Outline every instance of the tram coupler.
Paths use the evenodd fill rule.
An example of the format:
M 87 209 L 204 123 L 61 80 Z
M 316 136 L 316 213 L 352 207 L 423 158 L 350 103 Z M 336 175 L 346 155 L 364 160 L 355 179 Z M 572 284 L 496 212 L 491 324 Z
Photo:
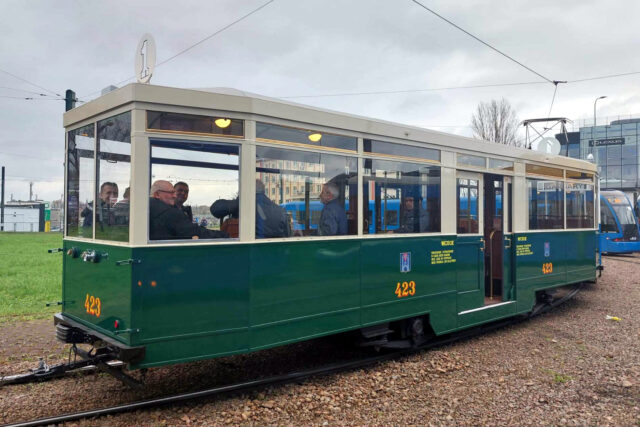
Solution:
M 39 358 L 38 366 L 26 373 L 3 377 L 0 377 L 0 386 L 6 385 L 30 383 L 35 382 L 41 382 L 64 376 L 67 372 L 79 369 L 84 367 L 106 362 L 114 359 L 112 354 L 101 354 L 90 357 L 59 364 L 49 365 L 45 362 L 43 358 Z M 85 352 L 74 345 L 71 350 L 82 357 Z

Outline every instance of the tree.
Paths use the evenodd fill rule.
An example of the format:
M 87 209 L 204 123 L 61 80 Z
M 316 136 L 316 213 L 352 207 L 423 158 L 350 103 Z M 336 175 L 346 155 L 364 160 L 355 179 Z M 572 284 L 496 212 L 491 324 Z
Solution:
M 472 117 L 471 123 L 473 134 L 475 138 L 507 145 L 518 146 L 517 134 L 518 122 L 515 111 L 507 100 L 503 98 L 500 101 L 492 100 L 488 103 L 481 102 Z

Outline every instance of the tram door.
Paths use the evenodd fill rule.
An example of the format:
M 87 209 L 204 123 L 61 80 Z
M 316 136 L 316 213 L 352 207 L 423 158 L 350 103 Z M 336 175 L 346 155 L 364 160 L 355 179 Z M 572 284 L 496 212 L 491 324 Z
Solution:
M 509 216 L 508 202 L 510 198 L 510 180 L 500 175 L 484 174 L 484 202 L 483 206 L 484 220 L 483 234 L 485 243 L 484 260 L 484 286 L 485 306 L 502 302 L 505 290 L 510 287 L 511 283 L 508 279 L 511 273 L 509 253 L 504 250 L 507 245 L 505 240 L 506 232 L 505 224 L 510 223 Z
M 457 240 L 456 244 L 457 274 L 458 308 L 460 312 L 477 309 L 483 305 L 484 297 L 484 272 L 485 266 L 484 255 L 485 251 L 483 195 L 484 191 L 483 174 L 463 171 L 457 171 L 456 187 L 457 211 L 456 218 Z

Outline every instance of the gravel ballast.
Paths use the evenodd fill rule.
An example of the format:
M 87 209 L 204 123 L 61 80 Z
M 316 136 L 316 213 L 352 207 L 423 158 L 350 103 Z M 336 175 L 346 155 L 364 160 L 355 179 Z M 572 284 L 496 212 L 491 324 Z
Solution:
M 77 426 L 180 425 L 268 424 L 285 425 L 598 425 L 640 425 L 640 257 L 605 258 L 605 271 L 598 283 L 589 285 L 572 300 L 537 318 L 454 344 L 353 372 L 332 375 L 229 397 L 204 399 L 196 402 L 76 422 Z M 41 384 L 7 386 L 0 389 L 0 424 L 114 405 L 181 391 L 187 391 L 280 373 L 292 368 L 310 367 L 349 353 L 336 349 L 337 340 L 320 340 L 248 355 L 149 370 L 144 391 L 133 391 L 105 374 L 72 377 Z M 52 322 L 48 320 L 0 324 L 0 376 L 34 367 L 37 356 L 46 356 L 50 364 L 59 362 L 65 353 L 62 345 L 55 342 Z M 608 320 L 607 316 L 619 317 L 620 321 Z

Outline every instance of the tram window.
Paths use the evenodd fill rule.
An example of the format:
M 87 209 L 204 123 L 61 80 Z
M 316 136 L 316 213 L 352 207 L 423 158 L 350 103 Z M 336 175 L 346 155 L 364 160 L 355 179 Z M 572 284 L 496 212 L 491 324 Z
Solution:
M 256 139 L 261 141 L 289 142 L 315 146 L 328 147 L 353 151 L 357 151 L 357 138 L 317 131 L 313 130 L 301 129 L 264 123 L 258 122 L 256 125 Z
M 147 130 L 164 131 L 179 133 L 188 133 L 209 134 L 225 136 L 235 136 L 242 137 L 244 134 L 244 125 L 243 120 L 235 119 L 230 119 L 223 117 L 215 117 L 167 112 L 147 111 Z
M 479 186 L 478 180 L 459 178 L 457 181 L 457 234 L 464 234 L 479 233 L 479 228 L 478 202 Z
M 562 178 L 564 174 L 562 169 L 554 168 L 550 167 L 531 164 L 526 164 L 526 173 L 531 174 L 551 176 Z
M 440 161 L 440 150 L 430 148 L 413 146 L 366 139 L 363 142 L 364 152 L 369 153 L 384 154 L 421 159 Z
M 92 217 L 93 213 L 94 187 L 95 178 L 94 169 L 95 165 L 94 154 L 95 143 L 94 132 L 94 124 L 93 124 L 68 132 L 67 175 L 67 215 L 66 232 L 67 236 L 93 238 Z
M 566 170 L 566 176 L 568 179 L 593 181 L 593 178 L 594 174 L 585 172 L 569 170 Z
M 594 228 L 594 190 L 593 185 L 580 183 L 566 183 L 566 198 L 567 206 L 566 210 L 567 220 L 567 229 L 578 228 Z
M 128 241 L 129 235 L 129 199 L 131 140 L 131 113 L 129 112 L 97 122 L 97 150 L 98 154 L 96 199 L 95 208 L 95 238 L 99 239 L 119 241 Z
M 399 233 L 423 233 L 440 231 L 440 167 L 385 160 L 365 159 L 365 166 L 363 187 L 364 209 L 364 234 Z
M 203 238 L 216 238 L 215 232 L 224 231 L 231 237 L 238 237 L 240 212 L 238 203 L 239 187 L 239 147 L 233 144 L 175 141 L 151 141 L 151 182 L 165 180 L 175 184 L 181 182 L 188 186 L 187 198 L 182 201 L 182 211 L 191 222 L 212 232 L 202 231 Z M 218 207 L 225 206 L 224 212 L 219 209 L 219 216 L 213 216 L 211 209 L 213 203 L 220 200 Z M 191 239 L 191 236 L 180 236 L 172 238 L 181 239 Z M 159 240 L 167 237 L 159 237 L 150 236 L 150 240 Z
M 555 181 L 534 179 L 527 179 L 528 196 L 529 206 L 529 230 L 560 229 L 564 229 L 564 195 L 563 182 L 559 181 Z
M 601 200 L 600 203 L 601 228 L 601 232 L 606 233 L 619 233 L 618 228 L 614 217 L 609 207 L 606 203 Z
M 262 216 L 259 210 L 256 214 L 256 238 L 335 235 L 357 235 L 357 163 L 356 158 L 332 154 L 287 150 L 273 147 L 259 146 L 256 149 L 256 179 L 265 186 L 265 194 L 272 194 L 270 198 L 264 201 L 264 206 L 270 206 Z M 281 230 L 277 218 L 281 217 L 281 212 L 286 212 L 287 230 Z M 293 161 L 298 162 L 298 167 L 294 169 L 285 167 Z M 298 184 L 300 191 L 296 193 L 288 191 Z M 257 203 L 257 210 L 261 204 Z
M 494 159 L 490 158 L 489 161 L 489 168 L 492 169 L 507 171 L 513 171 L 514 169 L 514 162 L 497 159 Z
M 486 168 L 486 158 L 484 157 L 461 154 L 457 154 L 457 165 L 470 166 L 480 168 Z

